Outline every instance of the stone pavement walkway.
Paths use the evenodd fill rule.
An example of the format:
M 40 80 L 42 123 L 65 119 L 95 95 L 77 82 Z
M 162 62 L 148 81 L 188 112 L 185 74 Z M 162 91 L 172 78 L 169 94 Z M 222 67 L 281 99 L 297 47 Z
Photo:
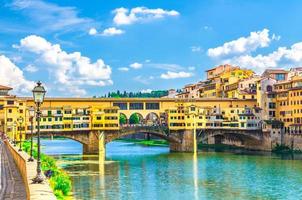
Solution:
M 5 144 L 0 139 L 0 199 L 3 200 L 26 200 L 26 192 L 24 184 L 21 176 L 18 170 L 10 153 L 7 149 Z

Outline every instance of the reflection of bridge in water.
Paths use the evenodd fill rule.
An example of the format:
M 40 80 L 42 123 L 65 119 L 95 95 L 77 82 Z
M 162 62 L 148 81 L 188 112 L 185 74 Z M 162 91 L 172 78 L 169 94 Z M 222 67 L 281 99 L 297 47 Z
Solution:
M 192 152 L 194 140 L 193 135 L 193 130 L 169 130 L 169 128 L 165 126 L 161 126 L 157 125 L 149 126 L 145 124 L 141 124 L 137 125 L 126 125 L 120 126 L 119 130 L 108 130 L 104 131 L 96 130 L 68 131 L 44 131 L 40 134 L 44 136 L 59 136 L 71 139 L 80 142 L 83 146 L 83 154 L 97 154 L 105 152 L 105 144 L 117 139 L 130 135 L 141 133 L 144 134 L 149 134 L 165 140 L 169 142 L 170 151 L 175 152 Z M 225 143 L 252 149 L 256 149 L 263 150 L 267 148 L 267 146 L 269 135 L 265 135 L 261 130 L 257 129 L 253 130 L 239 129 L 214 128 L 212 129 L 197 129 L 197 141 L 210 144 L 216 144 Z M 27 134 L 27 138 L 32 135 Z

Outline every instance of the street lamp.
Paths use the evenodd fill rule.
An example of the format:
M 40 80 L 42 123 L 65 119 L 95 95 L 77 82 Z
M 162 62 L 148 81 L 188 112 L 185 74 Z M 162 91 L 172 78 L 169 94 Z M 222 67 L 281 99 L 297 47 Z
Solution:
M 41 172 L 41 168 L 40 153 L 40 120 L 41 114 L 40 107 L 44 100 L 44 98 L 46 91 L 42 85 L 43 84 L 39 81 L 32 91 L 35 104 L 36 104 L 36 113 L 37 127 L 38 145 L 37 165 L 37 174 L 35 178 L 33 180 L 34 183 L 42 183 L 44 180 L 44 178 Z
M 23 118 L 21 116 L 18 118 L 19 126 L 19 132 L 20 130 L 19 134 L 20 132 L 19 138 L 19 142 L 20 142 L 19 146 L 19 150 L 17 151 L 22 151 L 22 128 Z
M 13 126 L 13 142 L 15 147 L 16 145 L 16 134 L 15 131 L 16 133 L 16 128 L 17 124 L 16 121 L 14 121 Z
M 30 155 L 30 159 L 29 157 L 28 162 L 33 162 L 34 160 L 32 154 L 33 156 L 33 119 L 35 114 L 35 110 L 34 107 L 30 107 L 29 110 L 29 114 L 31 125 L 31 144 Z

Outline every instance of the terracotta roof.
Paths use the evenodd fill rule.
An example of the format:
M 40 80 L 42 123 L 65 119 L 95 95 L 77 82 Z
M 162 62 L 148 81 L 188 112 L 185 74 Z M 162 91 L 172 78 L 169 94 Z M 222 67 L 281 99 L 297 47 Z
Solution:
M 265 70 L 263 74 L 268 73 L 288 73 L 288 71 L 283 69 L 268 69 L 266 70 Z
M 0 89 L 3 90 L 12 90 L 13 88 L 1 85 L 0 84 Z

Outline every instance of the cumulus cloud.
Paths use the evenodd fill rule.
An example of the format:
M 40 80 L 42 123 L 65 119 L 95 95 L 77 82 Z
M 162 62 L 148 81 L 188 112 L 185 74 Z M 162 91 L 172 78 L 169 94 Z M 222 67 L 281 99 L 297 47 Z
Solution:
M 290 48 L 284 47 L 280 47 L 275 51 L 266 55 L 263 55 L 259 54 L 255 56 L 249 55 L 242 55 L 230 58 L 223 61 L 224 63 L 228 63 L 248 68 L 253 68 L 256 72 L 261 72 L 267 68 L 275 68 L 279 67 L 283 68 L 285 67 L 300 66 L 302 65 L 302 42 L 301 42 L 293 44 Z
M 171 79 L 184 78 L 188 78 L 193 76 L 193 74 L 188 72 L 180 71 L 182 72 L 173 72 L 169 71 L 166 73 L 161 74 L 160 78 L 161 77 L 163 79 Z
M 121 67 L 117 69 L 120 71 L 129 71 L 129 68 L 125 67 Z
M 30 94 L 35 84 L 31 81 L 27 80 L 24 75 L 22 70 L 18 67 L 7 57 L 3 55 L 0 55 L 0 84 L 3 85 L 11 87 L 15 90 L 13 91 L 20 94 Z
M 252 31 L 248 37 L 241 37 L 235 40 L 228 42 L 225 43 L 221 46 L 214 48 L 212 48 L 208 49 L 208 56 L 212 57 L 213 58 L 218 58 L 235 55 L 249 53 L 256 50 L 258 48 L 268 47 L 272 39 L 272 38 L 269 37 L 269 31 L 268 29 L 264 29 L 261 31 L 253 32 Z M 273 39 L 277 39 L 275 35 Z
M 90 35 L 97 36 L 95 35 L 104 36 L 112 36 L 124 34 L 125 31 L 124 31 L 120 29 L 118 29 L 114 27 L 109 27 L 111 28 L 108 28 L 104 30 L 102 31 L 104 32 L 99 32 L 94 28 L 90 28 L 89 32 L 87 33 Z
M 28 65 L 23 69 L 28 72 L 33 73 L 38 71 L 38 68 L 35 66 L 30 64 Z
M 269 34 L 269 30 L 265 29 L 261 31 L 255 32 L 251 32 L 250 36 L 246 38 L 242 37 L 236 40 L 225 43 L 222 47 L 213 48 L 208 50 L 208 55 L 212 58 L 216 58 L 219 64 L 226 63 L 239 66 L 245 68 L 250 68 L 254 70 L 258 73 L 262 73 L 265 69 L 270 68 L 288 68 L 302 65 L 302 42 L 298 42 L 294 44 L 290 47 L 280 47 L 274 51 L 270 53 L 266 54 L 252 54 L 252 52 L 257 50 L 260 47 L 268 47 L 272 40 L 280 40 L 281 36 L 274 34 L 270 37 Z
M 47 66 L 54 81 L 54 83 L 60 83 L 61 86 L 65 88 L 66 91 L 71 91 L 67 88 L 74 88 L 73 92 L 74 91 L 80 91 L 81 95 L 84 91 L 80 88 L 75 88 L 86 85 L 91 86 L 99 86 L 112 85 L 113 83 L 111 79 L 111 67 L 105 64 L 103 60 L 99 59 L 95 62 L 91 62 L 90 58 L 83 56 L 78 52 L 69 53 L 61 49 L 61 46 L 58 44 L 53 44 L 49 42 L 45 39 L 39 36 L 31 35 L 21 39 L 20 44 L 18 47 L 21 50 L 31 52 L 39 56 L 38 60 Z
M 88 33 L 90 34 L 88 35 L 96 35 L 98 33 L 96 29 L 97 28 L 90 28 Z
M 114 10 L 113 12 L 115 15 L 113 19 L 114 23 L 117 25 L 128 25 L 133 24 L 138 22 L 142 22 L 151 21 L 157 19 L 163 18 L 168 16 L 172 16 L 172 17 L 180 15 L 178 14 L 180 13 L 174 10 L 166 10 L 159 8 L 155 9 L 151 9 L 144 7 L 136 7 L 131 9 L 131 10 L 121 7 Z
M 124 31 L 120 29 L 118 29 L 114 27 L 111 27 L 106 29 L 102 32 L 103 37 L 104 36 L 109 36 L 120 35 L 124 33 Z
M 135 63 L 130 64 L 130 67 L 134 69 L 138 69 L 142 68 L 143 65 L 140 63 L 135 62 Z

